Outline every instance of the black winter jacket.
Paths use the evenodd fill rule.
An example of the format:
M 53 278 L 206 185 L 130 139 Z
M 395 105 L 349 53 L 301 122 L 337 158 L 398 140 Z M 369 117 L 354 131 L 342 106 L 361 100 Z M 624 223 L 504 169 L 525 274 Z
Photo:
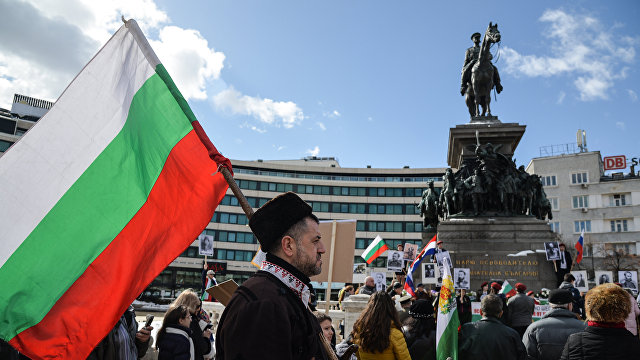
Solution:
M 584 331 L 570 335 L 562 353 L 560 360 L 635 360 L 640 358 L 640 340 L 624 328 L 604 328 L 588 326 Z
M 185 327 L 178 325 L 167 325 L 167 333 L 159 340 L 157 345 L 159 349 L 158 356 L 158 360 L 189 360 L 191 356 L 191 343 L 189 339 L 191 334 L 191 330 Z M 169 328 L 175 331 L 174 332 L 170 332 Z
M 501 323 L 499 319 L 492 317 L 483 317 L 480 321 L 464 324 L 459 335 L 459 360 L 522 360 L 526 359 L 526 351 L 518 333 L 514 330 Z

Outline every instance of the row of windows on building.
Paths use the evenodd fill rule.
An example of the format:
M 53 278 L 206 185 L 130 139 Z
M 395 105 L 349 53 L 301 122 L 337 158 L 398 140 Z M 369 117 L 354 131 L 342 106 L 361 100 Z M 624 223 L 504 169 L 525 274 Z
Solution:
M 609 198 L 609 207 L 617 207 L 622 206 L 631 205 L 627 200 L 627 196 L 624 194 L 613 194 L 608 196 Z M 575 209 L 585 208 L 589 208 L 589 195 L 578 195 L 576 196 L 572 196 L 572 208 Z M 548 197 L 550 202 L 553 210 L 559 210 L 559 203 L 557 197 Z
M 240 179 L 236 181 L 241 189 L 268 191 L 277 192 L 281 193 L 291 191 L 300 194 L 333 195 L 336 196 L 357 196 L 380 197 L 420 197 L 426 188 L 422 187 L 400 188 L 370 187 L 350 187 L 317 185 L 292 184 L 257 181 Z
M 356 226 L 357 231 L 389 232 L 422 232 L 422 222 L 410 222 L 388 221 L 370 221 L 364 220 L 362 221 L 357 221 Z M 212 222 L 217 223 L 231 224 L 248 225 L 248 220 L 245 214 L 240 214 L 221 212 L 216 212 L 212 218 Z
M 610 220 L 610 232 L 629 232 L 629 219 L 617 219 L 615 220 Z M 574 221 L 574 233 L 587 232 L 591 232 L 591 220 L 581 220 L 577 221 Z M 558 233 L 560 232 L 560 222 L 549 222 L 549 226 L 553 232 Z
M 443 175 L 437 176 L 424 177 L 390 176 L 359 176 L 337 175 L 333 175 L 309 173 L 302 173 L 287 171 L 263 170 L 239 168 L 234 168 L 234 172 L 237 173 L 256 175 L 291 178 L 298 178 L 320 180 L 343 181 L 376 182 L 419 182 L 426 183 L 430 181 L 441 181 Z
M 577 185 L 584 184 L 588 183 L 588 172 L 576 172 L 570 174 L 570 183 L 573 185 Z M 556 175 L 542 175 L 541 178 L 542 185 L 548 187 L 557 186 L 558 184 Z
M 361 214 L 409 214 L 416 215 L 420 212 L 414 204 L 376 204 L 331 202 L 313 201 L 306 201 L 312 208 L 314 212 L 348 213 Z M 248 204 L 255 208 L 260 207 L 266 203 L 270 199 L 266 198 L 252 197 L 247 197 Z M 232 195 L 225 195 L 220 205 L 238 206 L 238 201 L 236 197 Z
M 233 261 L 246 261 L 250 262 L 253 258 L 255 254 L 255 251 L 240 250 L 232 249 L 223 249 L 215 248 L 214 251 L 213 259 Z M 182 257 L 197 258 L 201 257 L 197 247 L 189 246 L 180 256 Z
M 214 230 L 205 229 L 206 234 L 214 236 L 215 241 L 224 242 L 249 243 L 257 244 L 254 234 L 251 233 Z M 396 248 L 400 244 L 408 243 L 420 245 L 422 240 L 391 239 L 385 239 L 385 243 L 392 249 Z M 366 249 L 374 239 L 362 238 L 355 238 L 355 249 Z M 200 257 L 199 252 L 197 247 L 191 246 L 184 251 L 180 256 L 184 257 L 195 258 Z M 226 251 L 224 254 L 224 260 L 228 255 Z M 233 250 L 231 249 L 216 249 L 219 250 Z M 232 259 L 228 260 L 235 260 L 235 253 Z

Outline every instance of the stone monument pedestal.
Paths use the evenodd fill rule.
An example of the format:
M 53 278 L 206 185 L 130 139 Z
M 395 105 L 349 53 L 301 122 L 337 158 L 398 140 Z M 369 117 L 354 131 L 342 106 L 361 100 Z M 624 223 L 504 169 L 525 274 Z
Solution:
M 553 263 L 546 260 L 546 255 L 544 251 L 544 242 L 556 241 L 556 237 L 545 221 L 526 216 L 516 216 L 514 217 L 456 217 L 441 221 L 438 227 L 438 239 L 444 241 L 444 248 L 449 251 L 454 268 L 469 268 L 471 277 L 471 290 L 475 291 L 479 289 L 482 282 L 494 280 L 502 281 L 506 279 L 513 287 L 516 282 L 522 282 L 531 290 L 538 291 L 542 288 L 556 288 L 556 281 Z
M 470 123 L 457 125 L 450 129 L 447 162 L 451 168 L 459 169 L 464 160 L 468 158 L 475 158 L 476 130 L 481 144 L 491 143 L 494 147 L 499 144 L 502 145 L 498 152 L 503 154 L 509 158 L 511 158 L 525 131 L 526 126 L 515 123 L 503 123 L 498 120 L 496 116 L 490 117 L 476 117 L 472 118 Z

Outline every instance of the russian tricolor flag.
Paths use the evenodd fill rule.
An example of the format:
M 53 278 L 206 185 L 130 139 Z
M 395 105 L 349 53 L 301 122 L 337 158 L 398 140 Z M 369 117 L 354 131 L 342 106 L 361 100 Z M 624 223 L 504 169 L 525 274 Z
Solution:
M 418 268 L 422 261 L 424 257 L 435 254 L 436 250 L 436 245 L 437 235 L 434 236 L 426 245 L 411 264 L 408 271 L 406 281 L 404 285 L 404 288 L 411 296 L 415 297 L 415 287 L 414 287 L 412 274 Z
M 575 246 L 577 252 L 576 263 L 578 263 L 579 264 L 582 259 L 583 256 L 584 230 L 583 230 Z

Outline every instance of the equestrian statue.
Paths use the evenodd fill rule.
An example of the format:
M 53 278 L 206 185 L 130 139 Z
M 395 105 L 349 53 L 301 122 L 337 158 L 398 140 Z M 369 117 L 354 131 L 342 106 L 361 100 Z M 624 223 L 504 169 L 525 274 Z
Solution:
M 465 60 L 462 71 L 461 86 L 461 94 L 466 97 L 464 98 L 471 116 L 491 116 L 490 105 L 490 93 L 494 86 L 498 94 L 503 90 L 497 68 L 491 62 L 493 57 L 490 50 L 492 44 L 500 42 L 501 36 L 498 30 L 498 24 L 494 25 L 490 22 L 480 45 L 481 33 L 475 33 L 471 36 L 474 46 L 467 49 L 465 56 Z M 482 106 L 482 112 L 479 111 Z

